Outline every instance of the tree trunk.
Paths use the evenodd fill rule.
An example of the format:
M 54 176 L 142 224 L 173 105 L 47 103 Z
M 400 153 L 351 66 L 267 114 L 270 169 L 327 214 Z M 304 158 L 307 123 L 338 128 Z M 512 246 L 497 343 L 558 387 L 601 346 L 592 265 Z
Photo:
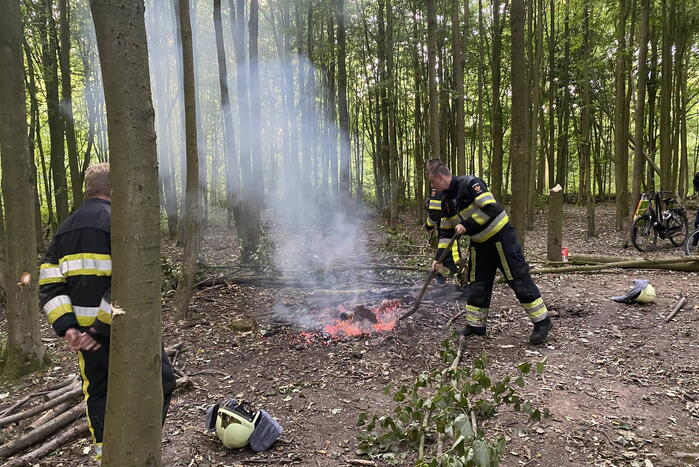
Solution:
M 345 18 L 345 0 L 334 0 L 335 4 L 335 16 L 337 24 L 337 38 L 338 54 L 337 58 L 338 68 L 338 105 L 340 132 L 340 157 L 339 188 L 342 193 L 349 195 L 350 191 L 350 151 L 349 128 L 349 120 L 347 100 L 347 52 Z
M 218 68 L 221 109 L 223 116 L 224 145 L 223 145 L 225 157 L 227 206 L 229 214 L 229 227 L 231 217 L 240 219 L 238 199 L 235 192 L 239 189 L 240 179 L 239 168 L 235 150 L 235 132 L 229 94 L 227 65 L 222 27 L 221 6 L 221 0 L 214 0 L 213 8 Z
M 511 0 L 510 24 L 511 28 L 511 69 L 512 95 L 510 141 L 510 158 L 512 166 L 511 190 L 518 196 L 512 196 L 510 214 L 512 224 L 523 247 L 528 214 L 528 181 L 530 160 L 527 142 L 527 90 L 524 29 L 526 14 L 524 0 Z
M 550 21 L 548 42 L 549 60 L 549 106 L 548 113 L 549 117 L 548 122 L 549 142 L 547 155 L 548 177 L 548 188 L 552 189 L 555 183 L 555 167 L 556 141 L 554 119 L 556 103 L 555 64 L 555 0 L 550 0 Z
M 582 93 L 581 138 L 580 148 L 581 154 L 580 160 L 584 165 L 584 193 L 586 200 L 586 214 L 587 236 L 589 238 L 596 236 L 594 194 L 592 186 L 592 182 L 591 137 L 592 104 L 590 92 L 589 69 L 591 65 L 590 34 L 590 19 L 591 13 L 590 4 L 591 0 L 585 0 L 583 15 L 583 62 L 582 70 L 583 76 Z
M 672 156 L 671 133 L 671 114 L 672 94 L 673 72 L 673 37 L 675 0 L 661 0 L 662 22 L 662 78 L 660 102 L 660 168 L 661 172 L 660 183 L 660 190 L 670 190 L 672 186 Z M 668 8 L 668 1 L 670 4 Z
M 437 35 L 436 0 L 426 0 L 427 28 L 428 77 L 429 97 L 429 118 L 431 158 L 441 158 L 440 137 L 440 126 L 438 106 L 437 67 L 437 52 L 436 47 Z
M 62 93 L 60 107 L 64 122 L 66 140 L 68 151 L 68 159 L 70 171 L 71 185 L 73 200 L 73 208 L 77 209 L 82 202 L 83 197 L 82 186 L 83 175 L 79 168 L 78 154 L 72 104 L 72 92 L 70 58 L 70 26 L 68 0 L 59 0 L 60 22 L 60 51 L 59 56 L 60 60 L 61 82 Z
M 264 194 L 263 164 L 261 148 L 261 123 L 260 108 L 261 104 L 259 70 L 258 38 L 259 34 L 259 0 L 250 0 L 249 25 L 248 31 L 249 65 L 250 82 L 249 87 L 250 109 L 250 151 L 252 162 L 252 173 L 253 179 L 252 188 L 255 198 L 251 204 L 254 210 L 252 217 L 253 222 L 256 223 L 255 229 L 259 232 L 259 214 L 262 208 L 262 201 Z
M 644 156 L 643 155 L 645 146 L 644 141 L 645 102 L 648 72 L 647 61 L 647 57 L 649 34 L 649 20 L 650 0 L 641 0 L 641 22 L 639 31 L 638 44 L 639 49 L 638 56 L 638 81 L 636 89 L 636 94 L 634 132 L 634 153 L 632 187 L 632 193 L 630 203 L 628 207 L 630 215 L 630 220 L 632 223 L 635 210 L 635 205 L 640 200 L 642 172 Z
M 528 208 L 527 226 L 527 230 L 533 230 L 535 225 L 536 203 L 537 167 L 537 163 L 539 127 L 539 117 L 541 110 L 541 86 L 540 73 L 543 56 L 543 22 L 545 18 L 544 11 L 543 0 L 535 0 L 537 8 L 536 16 L 532 8 L 530 15 L 536 17 L 535 26 L 532 18 L 528 23 L 536 29 L 530 33 L 530 41 L 534 39 L 533 52 L 533 62 L 530 67 L 532 94 L 531 110 L 529 124 L 529 155 L 528 200 L 527 204 Z
M 626 22 L 628 14 L 630 0 L 619 0 L 619 14 L 616 29 L 617 48 L 616 53 L 615 88 L 614 134 L 615 138 L 614 148 L 616 199 L 616 221 L 615 226 L 617 231 L 623 230 L 628 208 L 627 194 L 628 188 L 628 128 L 626 128 L 624 118 L 626 90 L 626 50 Z
M 57 43 L 55 21 L 53 17 L 53 0 L 45 0 L 44 9 L 41 13 L 40 25 L 43 44 L 43 61 L 44 77 L 46 88 L 46 97 L 51 149 L 50 161 L 58 223 L 62 223 L 69 216 L 66 174 L 64 160 L 65 156 L 64 149 L 64 122 L 61 116 L 58 88 Z M 48 29 L 45 28 L 48 21 Z
M 500 99 L 501 63 L 502 29 L 500 18 L 500 0 L 493 0 L 493 34 L 493 38 L 491 62 L 492 85 L 491 122 L 492 156 L 492 160 L 490 168 L 491 176 L 491 184 L 490 188 L 495 197 L 502 200 L 504 194 L 502 189 L 503 173 L 503 142 L 502 119 L 502 111 Z
M 104 439 L 103 466 L 130 465 L 161 465 L 161 422 L 163 397 L 161 372 L 160 293 L 161 277 L 158 173 L 154 115 L 151 97 L 143 2 L 136 2 L 126 5 L 122 0 L 90 0 L 95 26 L 107 111 L 113 193 L 112 253 L 115 265 L 112 278 L 112 308 L 113 314 Z
M 32 172 L 33 165 L 28 149 L 22 42 L 22 26 L 19 3 L 13 0 L 1 0 L 0 5 L 0 45 L 0 128 L 0 148 L 2 172 L 2 187 L 5 218 L 9 220 L 5 234 L 5 281 L 7 332 L 6 361 L 2 376 L 13 379 L 32 372 L 44 366 L 48 361 L 41 338 L 38 309 L 38 282 L 35 210 L 33 205 L 35 189 Z
M 456 173 L 463 176 L 466 172 L 465 141 L 465 122 L 464 99 L 464 72 L 463 41 L 461 35 L 461 25 L 459 15 L 459 11 L 461 4 L 460 0 L 452 0 L 451 11 L 452 42 L 454 86 L 455 97 L 454 102 L 456 109 L 455 143 L 456 151 Z M 468 17 L 468 10 L 465 15 Z
M 554 192 L 552 189 L 549 193 L 548 231 L 547 234 L 547 261 L 561 261 L 563 213 L 563 191 Z
M 414 130 L 415 138 L 414 149 L 415 153 L 414 158 L 414 171 L 416 191 L 415 201 L 415 205 L 418 221 L 421 226 L 424 222 L 424 198 L 425 194 L 424 181 L 424 160 L 422 104 L 422 70 L 419 51 L 420 47 L 420 36 L 418 32 L 417 7 L 416 1 L 413 1 L 413 13 L 412 33 L 413 31 L 412 60 L 414 79 L 415 92 L 414 101 Z
M 197 113 L 195 90 L 191 24 L 190 17 L 189 0 L 179 0 L 179 19 L 182 44 L 183 64 L 183 82 L 185 111 L 186 161 L 186 181 L 185 206 L 183 218 L 184 226 L 184 252 L 182 274 L 178 281 L 174 302 L 174 308 L 179 319 L 188 319 L 188 307 L 191 299 L 192 287 L 200 245 L 200 216 L 201 208 L 199 196 L 199 165 L 197 129 L 196 117 Z

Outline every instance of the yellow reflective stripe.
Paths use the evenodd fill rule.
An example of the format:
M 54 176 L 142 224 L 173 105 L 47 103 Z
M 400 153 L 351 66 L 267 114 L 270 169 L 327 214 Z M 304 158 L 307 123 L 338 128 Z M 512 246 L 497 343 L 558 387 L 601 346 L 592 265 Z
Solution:
M 42 279 L 40 278 L 39 282 L 39 286 L 40 286 L 52 283 L 61 283 L 65 282 L 65 279 L 61 276 L 62 277 L 58 277 Z
M 59 265 L 61 273 L 66 277 L 78 275 L 86 275 L 111 276 L 112 268 L 111 256 L 108 254 L 84 253 L 77 253 L 79 254 L 67 255 L 59 260 Z
M 485 325 L 489 311 L 489 308 L 481 308 L 471 305 L 466 305 L 465 308 L 467 312 L 466 314 L 466 318 L 469 323 L 473 323 L 479 327 L 485 326 Z
M 110 325 L 112 321 L 111 304 L 103 299 L 100 304 L 99 309 L 96 316 L 98 320 L 102 322 Z
M 504 211 L 499 215 L 482 231 L 470 237 L 472 240 L 478 242 L 483 242 L 487 240 L 500 231 L 507 223 L 509 219 L 505 211 Z
M 429 208 L 432 209 L 437 210 L 441 210 L 441 201 L 437 200 L 430 200 L 429 203 Z
M 485 214 L 482 210 L 478 209 L 470 216 L 480 225 L 482 225 L 486 223 L 490 218 L 489 216 Z
M 460 259 L 459 250 L 457 241 L 455 241 L 452 246 L 452 257 L 454 262 L 457 263 Z
M 47 315 L 48 320 L 51 325 L 59 318 L 64 315 L 73 311 L 71 304 L 65 304 L 57 307 L 50 311 Z
M 39 285 L 64 282 L 65 280 L 59 268 L 58 264 L 43 263 L 45 264 L 41 264 L 39 272 Z
M 426 221 L 426 224 L 431 227 L 434 227 L 436 225 L 432 220 L 432 219 L 428 217 Z
M 446 238 L 448 239 L 440 239 L 438 243 L 438 248 L 447 248 L 448 245 L 450 241 L 450 239 Z
M 87 403 L 89 396 L 88 388 L 90 384 L 85 372 L 85 361 L 81 351 L 78 351 L 79 365 L 81 373 L 82 381 L 83 381 L 82 388 L 86 405 L 87 424 L 91 434 L 93 442 L 97 442 L 94 434 L 94 430 L 91 423 L 89 413 L 89 409 Z M 99 453 L 101 457 L 101 449 Z M 100 449 L 102 444 L 100 442 Z
M 496 248 L 498 252 L 505 276 L 507 280 L 514 280 L 506 258 L 501 242 L 496 242 Z
M 485 192 L 475 198 L 474 204 L 475 204 L 479 207 L 483 207 L 487 205 L 492 204 L 496 202 L 494 197 L 491 192 Z
M 530 303 L 522 303 L 521 305 L 527 310 L 529 310 L 534 308 L 541 304 L 543 304 L 543 299 L 540 297 L 534 301 Z
M 471 266 L 469 282 L 475 282 L 476 262 L 476 251 L 474 247 L 470 247 L 470 258 Z
M 53 324 L 56 320 L 65 314 L 73 312 L 71 301 L 69 296 L 65 295 L 58 295 L 46 303 L 43 308 L 47 316 L 49 323 Z
M 76 319 L 79 325 L 85 327 L 87 327 L 93 325 L 95 321 L 95 317 L 93 316 L 82 316 L 76 315 Z
M 100 309 L 98 313 L 96 318 L 101 322 L 107 324 L 111 324 L 112 322 L 112 315 Z
M 547 314 L 547 309 L 543 303 L 538 309 L 534 310 L 530 310 L 527 312 L 529 316 L 532 320 L 539 318 Z
M 442 217 L 440 220 L 440 227 L 445 229 L 450 228 L 454 228 L 456 224 L 458 224 L 460 221 L 457 216 L 453 216 L 450 218 Z

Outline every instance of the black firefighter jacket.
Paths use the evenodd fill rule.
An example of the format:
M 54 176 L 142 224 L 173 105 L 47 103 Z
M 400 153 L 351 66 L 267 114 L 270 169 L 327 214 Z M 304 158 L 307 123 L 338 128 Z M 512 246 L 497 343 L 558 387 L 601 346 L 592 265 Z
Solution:
M 90 333 L 101 343 L 108 342 L 112 315 L 109 300 L 112 270 L 111 251 L 111 205 L 109 201 L 96 198 L 89 198 L 60 226 L 45 256 L 41 261 L 39 286 L 40 305 L 58 336 L 64 336 L 68 329 L 76 328 L 82 331 L 95 330 Z

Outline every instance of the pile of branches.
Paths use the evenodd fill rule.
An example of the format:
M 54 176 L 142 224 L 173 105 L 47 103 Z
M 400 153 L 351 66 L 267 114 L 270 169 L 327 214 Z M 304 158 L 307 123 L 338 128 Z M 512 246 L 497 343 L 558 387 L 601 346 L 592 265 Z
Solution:
M 79 376 L 73 374 L 65 380 L 48 386 L 43 390 L 25 396 L 9 407 L 0 412 L 0 428 L 15 426 L 17 435 L 0 446 L 0 459 L 6 459 L 20 453 L 24 454 L 6 461 L 1 467 L 10 467 L 29 466 L 53 451 L 66 446 L 76 440 L 87 436 L 89 431 L 85 415 L 85 404 L 83 399 L 82 382 Z M 189 377 L 175 367 L 177 378 L 176 389 L 190 384 Z M 182 347 L 181 343 L 165 349 L 171 358 L 176 357 Z M 33 402 L 29 408 L 25 406 Z M 34 449 L 24 453 L 30 448 Z

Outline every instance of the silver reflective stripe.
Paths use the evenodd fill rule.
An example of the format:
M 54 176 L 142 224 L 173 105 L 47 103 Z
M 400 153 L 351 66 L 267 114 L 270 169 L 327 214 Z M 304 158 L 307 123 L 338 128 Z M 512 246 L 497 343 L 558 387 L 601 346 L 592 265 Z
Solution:
M 40 279 L 46 279 L 63 278 L 63 276 L 59 268 L 60 267 L 45 267 L 40 269 L 40 273 L 39 275 Z
M 111 273 L 112 267 L 112 260 L 107 260 L 88 258 L 65 261 L 60 264 L 60 271 L 64 276 L 69 275 L 70 271 L 89 270 L 93 270 L 107 273 Z
M 486 325 L 487 317 L 489 312 L 489 308 L 482 308 L 476 307 L 472 305 L 466 305 L 466 318 L 470 326 L 479 327 L 483 327 Z
M 500 222 L 507 218 L 507 215 L 505 211 L 502 211 L 497 217 L 493 219 L 489 225 L 482 231 L 470 237 L 474 241 L 479 241 L 487 239 L 497 229 L 501 228 Z
M 86 307 L 73 305 L 73 310 L 76 316 L 91 317 L 96 317 L 100 307 Z
M 99 307 L 100 310 L 108 314 L 110 314 L 112 313 L 111 308 L 111 304 L 106 301 L 103 298 L 102 300 Z
M 47 314 L 63 305 L 71 306 L 71 298 L 67 295 L 58 295 L 52 299 L 47 302 L 44 306 L 44 310 Z
M 487 204 L 491 204 L 495 202 L 495 199 L 493 195 L 489 193 L 482 193 L 484 194 L 477 196 L 474 202 L 477 206 L 482 207 L 486 205 Z

